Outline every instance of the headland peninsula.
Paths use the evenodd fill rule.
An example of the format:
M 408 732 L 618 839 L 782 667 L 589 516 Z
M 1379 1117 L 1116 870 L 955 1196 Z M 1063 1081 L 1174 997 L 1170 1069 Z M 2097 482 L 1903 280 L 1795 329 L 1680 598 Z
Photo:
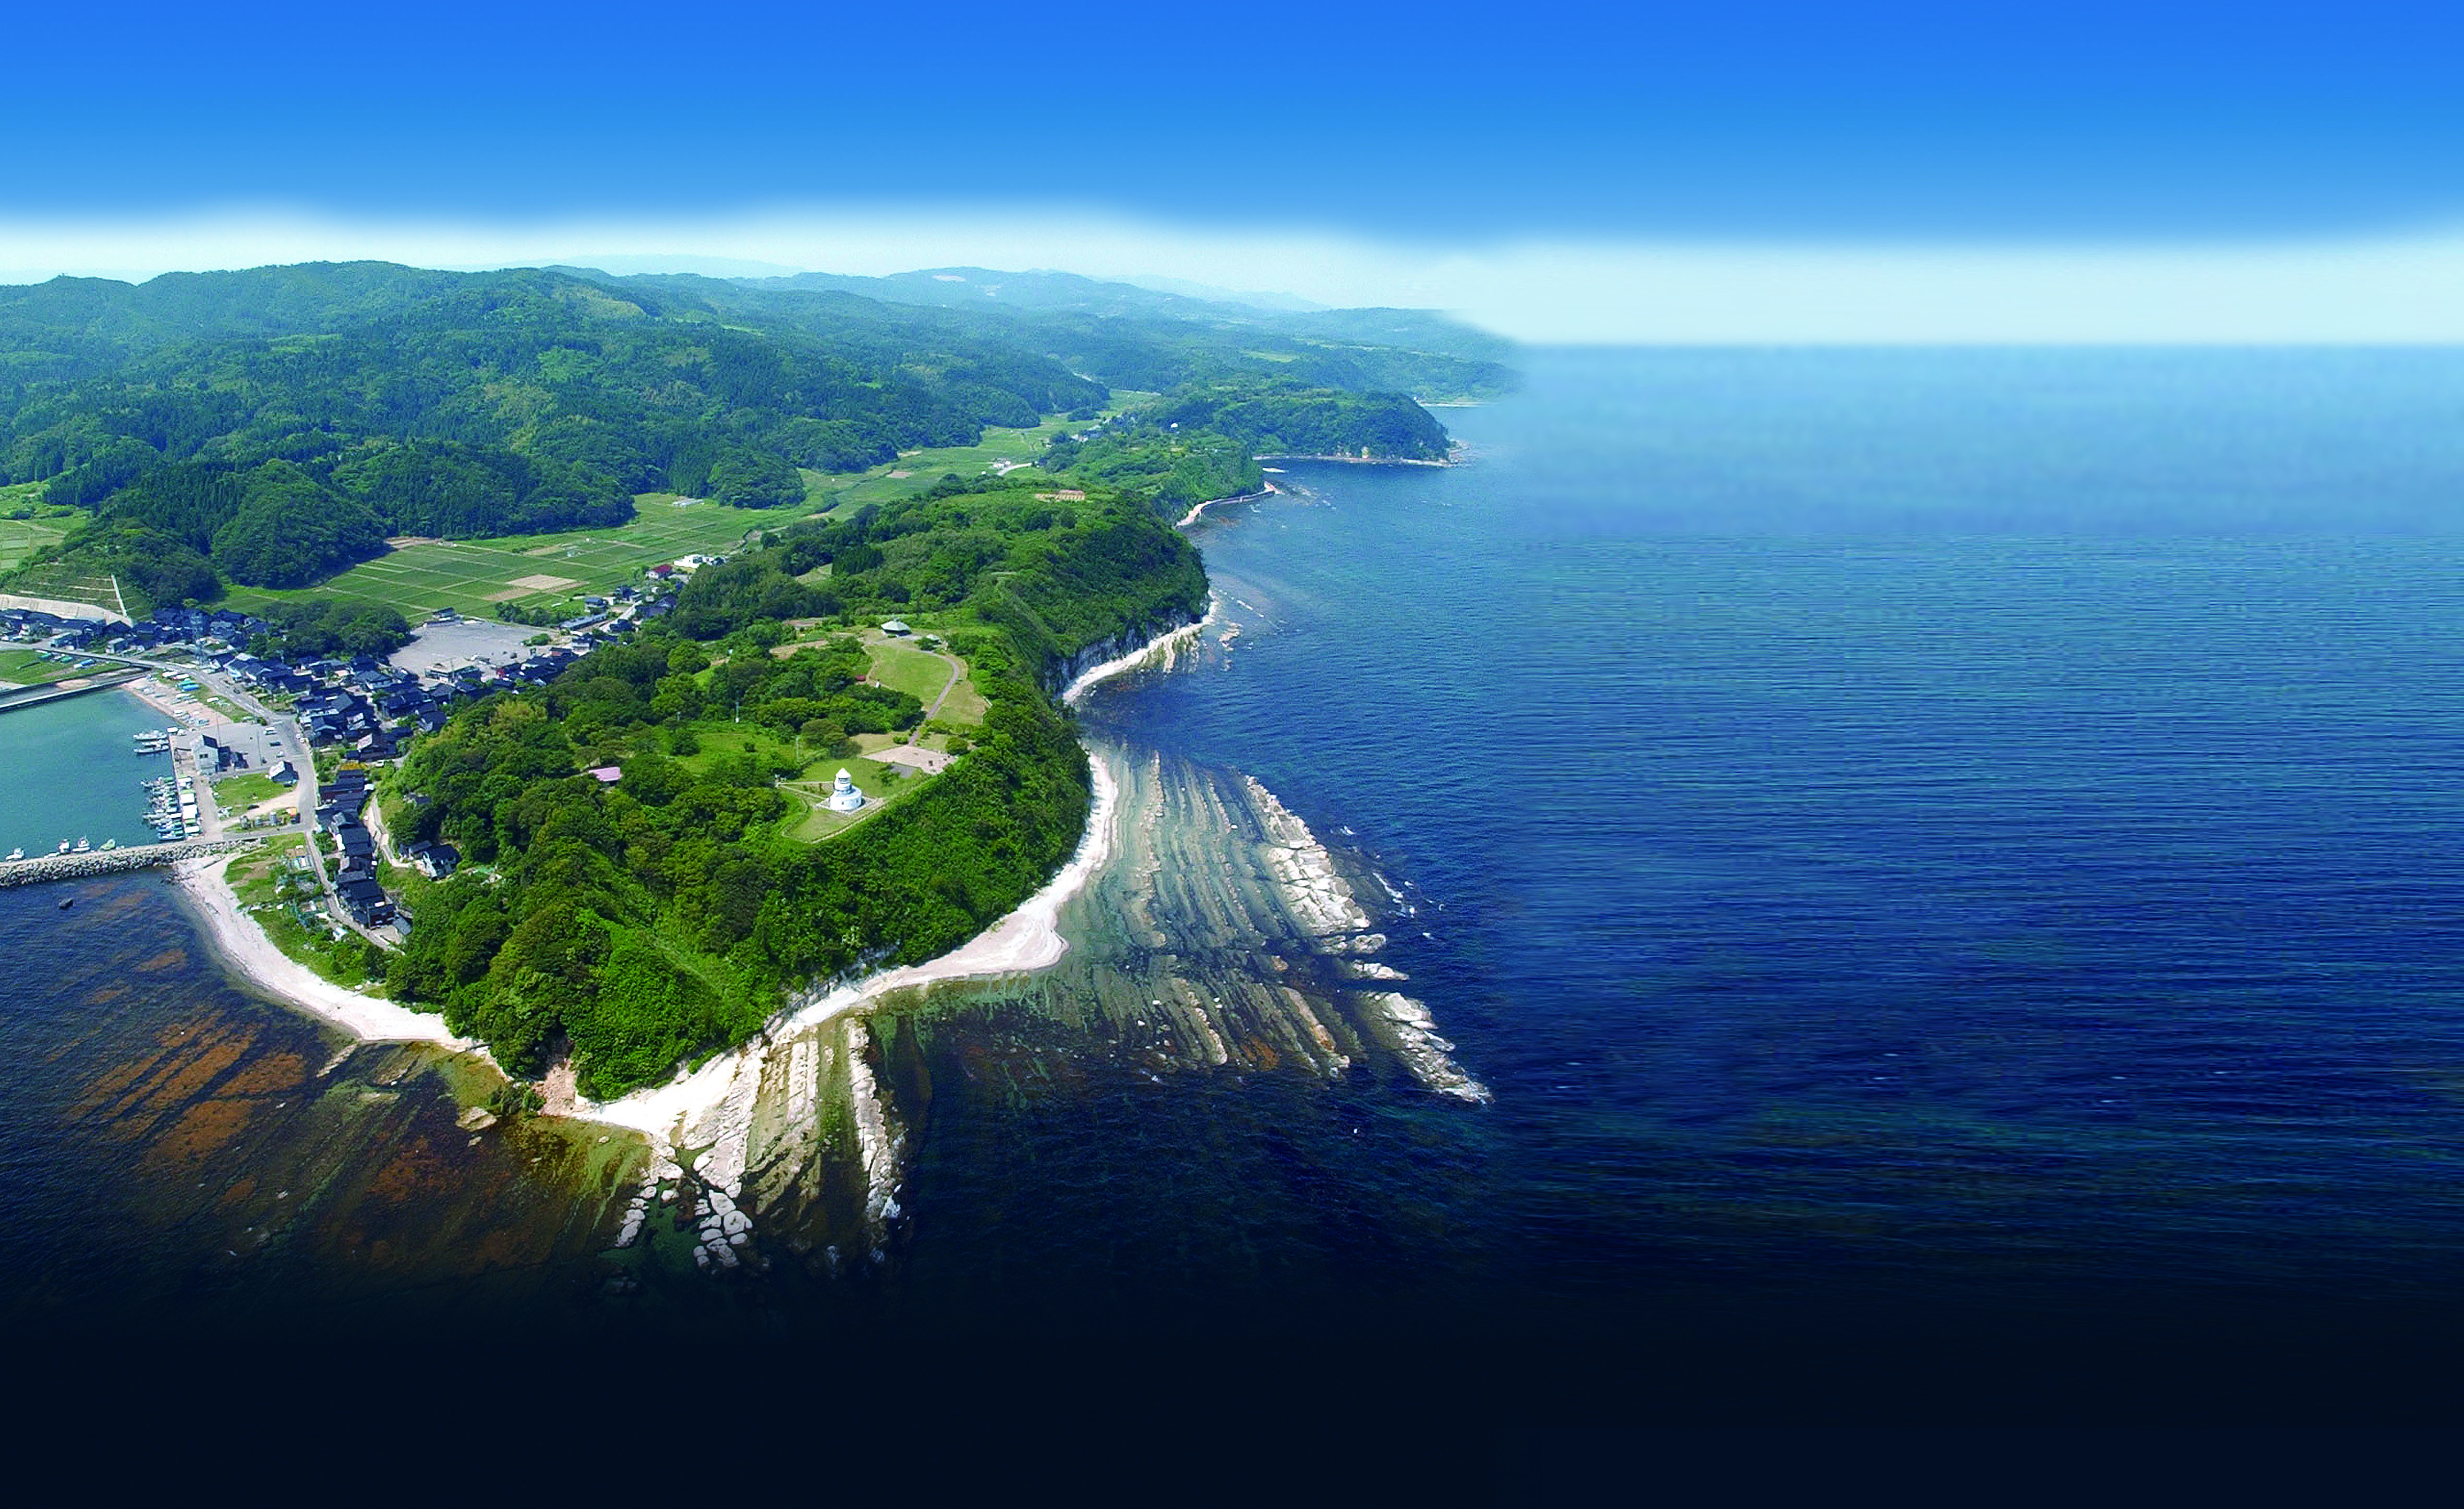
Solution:
M 1061 952 L 1051 911 L 1104 858 L 1113 780 L 1075 738 L 1067 693 L 1193 631 L 1208 604 L 1204 566 L 1177 531 L 1214 499 L 1264 495 L 1262 453 L 1442 462 L 1449 438 L 1420 404 L 1508 387 L 1500 343 L 1435 317 L 1389 311 L 1373 343 L 1341 318 L 1223 306 L 1125 313 L 1092 298 L 989 310 L 777 280 L 611 276 L 575 269 L 461 274 L 348 263 L 0 290 L 0 529 L 15 561 L 0 591 L 96 616 L 17 609 L 8 630 L 30 644 L 188 668 L 138 683 L 178 716 L 209 824 L 265 842 L 176 871 L 215 946 L 252 984 L 366 1038 L 427 1039 L 490 1057 L 513 1081 L 498 1107 L 597 1115 L 666 1140 L 722 1102 L 751 1045 L 909 984 L 1039 967 Z

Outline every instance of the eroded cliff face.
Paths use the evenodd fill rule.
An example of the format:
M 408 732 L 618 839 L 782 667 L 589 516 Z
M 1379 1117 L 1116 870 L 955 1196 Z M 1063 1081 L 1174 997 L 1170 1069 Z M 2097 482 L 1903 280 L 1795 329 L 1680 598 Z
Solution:
M 1056 661 L 1043 680 L 1047 690 L 1058 694 L 1091 669 L 1142 649 L 1185 627 L 1201 622 L 1199 614 L 1175 609 L 1091 645 L 1067 657 Z

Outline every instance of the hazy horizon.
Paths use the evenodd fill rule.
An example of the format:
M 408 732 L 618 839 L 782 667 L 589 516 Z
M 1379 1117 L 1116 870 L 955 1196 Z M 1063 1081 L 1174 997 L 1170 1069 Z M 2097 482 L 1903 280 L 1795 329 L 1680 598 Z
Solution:
M 455 268 L 627 258 L 873 274 L 958 264 L 1287 294 L 1324 305 L 1433 307 L 1526 341 L 1626 343 L 2409 342 L 2464 339 L 2464 58 L 2450 13 L 2407 0 L 2360 0 L 2327 9 L 2087 3 L 1988 17 L 1935 0 L 1837 9 L 1756 0 L 1706 13 L 1543 2 L 1506 23 L 1477 7 L 1339 8 L 1265 1 L 1239 23 L 1107 3 L 1043 19 L 961 4 L 923 16 L 817 12 L 750 0 L 709 27 L 626 0 L 565 14 L 489 11 L 446 0 L 416 28 L 279 3 L 242 18 L 203 12 L 99 23 L 60 11 L 20 22 L 21 56 L 109 56 L 107 71 L 29 70 L 7 127 L 12 171 L 0 189 L 0 280 L 368 258 Z

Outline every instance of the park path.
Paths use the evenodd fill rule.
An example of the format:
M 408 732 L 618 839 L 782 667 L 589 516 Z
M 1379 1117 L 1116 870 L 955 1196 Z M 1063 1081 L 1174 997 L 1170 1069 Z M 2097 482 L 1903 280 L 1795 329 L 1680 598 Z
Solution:
M 964 673 L 964 667 L 957 658 L 940 651 L 927 651 L 944 662 L 949 667 L 949 674 L 943 687 L 925 712 L 924 721 L 928 722 L 938 714 L 945 700 Z M 912 735 L 908 742 L 913 742 Z

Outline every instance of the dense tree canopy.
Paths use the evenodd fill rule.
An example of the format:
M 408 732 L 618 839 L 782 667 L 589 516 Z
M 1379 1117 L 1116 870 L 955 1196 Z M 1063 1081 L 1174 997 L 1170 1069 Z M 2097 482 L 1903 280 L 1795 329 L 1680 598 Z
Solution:
M 606 1095 L 660 1077 L 676 1061 L 752 1033 L 792 987 L 883 960 L 917 961 L 955 946 L 1029 895 L 1075 845 L 1089 803 L 1087 762 L 1049 689 L 1066 660 L 1103 643 L 1195 616 L 1205 579 L 1188 543 L 1135 502 L 1107 496 L 1059 509 L 1020 485 L 945 492 L 809 530 L 694 577 L 664 632 L 593 651 L 538 694 L 489 698 L 415 745 L 390 788 L 424 799 L 401 809 L 399 836 L 446 838 L 501 877 L 493 886 L 470 875 L 434 889 L 387 978 L 400 998 L 443 1009 L 454 1028 L 485 1039 L 511 1066 L 536 1070 L 560 1036 L 571 1044 L 585 1091 Z M 734 731 L 759 727 L 831 757 L 855 734 L 912 729 L 924 712 L 914 696 L 867 682 L 868 655 L 850 633 L 787 648 L 781 616 L 811 616 L 820 589 L 796 580 L 830 556 L 864 568 L 829 580 L 842 621 L 904 597 L 975 624 L 955 636 L 990 708 L 965 754 L 923 791 L 824 845 L 798 842 L 783 830 L 798 809 L 772 783 L 784 770 L 734 746 Z M 612 787 L 583 773 L 607 764 L 624 773 Z M 713 748 L 693 734 L 695 719 L 713 719 Z

